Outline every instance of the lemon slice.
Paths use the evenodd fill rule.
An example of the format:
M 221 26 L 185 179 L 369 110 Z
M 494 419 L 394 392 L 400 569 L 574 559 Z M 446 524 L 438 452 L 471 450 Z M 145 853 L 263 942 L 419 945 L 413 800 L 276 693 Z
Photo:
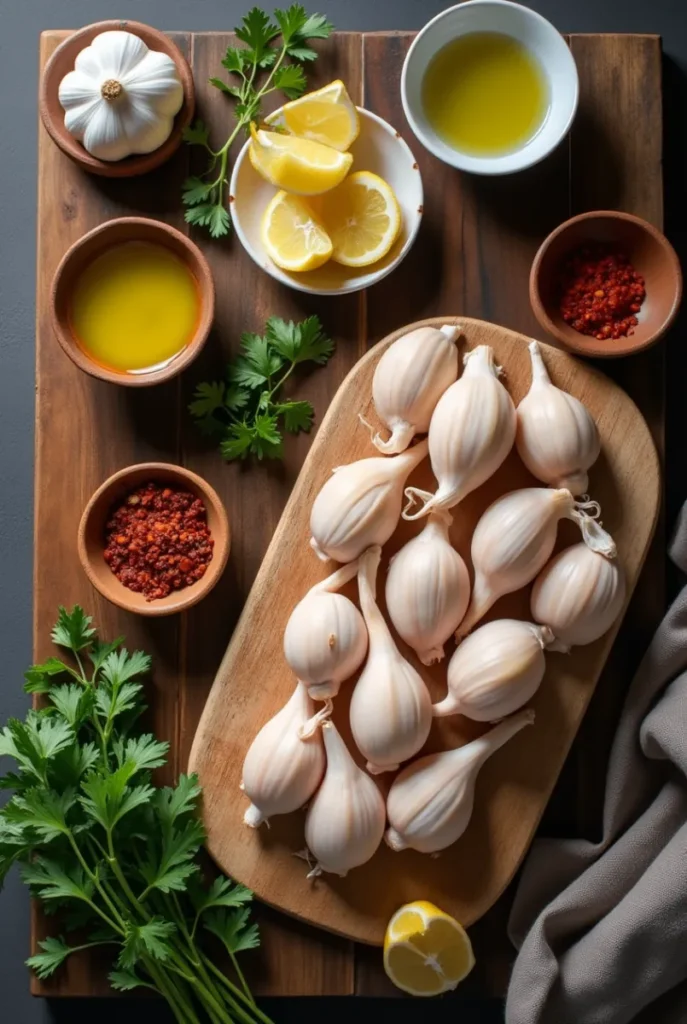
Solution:
M 352 174 L 319 201 L 322 222 L 333 243 L 332 260 L 349 267 L 363 267 L 375 263 L 388 253 L 400 233 L 402 220 L 399 206 L 392 189 L 381 177 L 369 171 L 360 171 Z
M 262 129 L 258 130 L 251 124 L 252 139 L 249 150 L 250 163 L 260 175 L 278 188 L 300 195 L 316 195 L 332 189 L 341 183 L 351 166 L 352 156 L 316 142 Z
M 470 940 L 463 928 L 456 920 L 427 901 L 416 901 L 400 908 L 391 919 L 386 931 L 384 947 L 384 965 L 386 973 L 395 985 L 404 991 L 417 996 L 434 996 L 453 989 L 467 976 L 475 962 Z
M 286 104 L 282 111 L 284 123 L 295 136 L 327 145 L 341 152 L 346 151 L 357 137 L 360 130 L 359 116 L 355 106 L 351 100 L 342 81 L 337 80 L 324 87 Z
M 332 245 L 328 236 L 316 219 L 305 200 L 281 190 L 275 195 L 266 208 L 261 225 L 261 234 L 264 247 L 274 263 L 283 269 L 296 272 L 312 270 L 322 265 L 331 257 Z

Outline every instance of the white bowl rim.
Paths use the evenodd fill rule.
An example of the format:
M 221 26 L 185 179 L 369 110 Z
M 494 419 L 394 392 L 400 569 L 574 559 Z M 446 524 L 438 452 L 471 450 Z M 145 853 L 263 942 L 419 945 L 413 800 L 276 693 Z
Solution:
M 484 176 L 500 176 L 523 171 L 540 163 L 552 153 L 567 135 L 575 118 L 579 103 L 579 76 L 574 58 L 570 52 L 571 64 L 574 75 L 574 96 L 569 115 L 556 140 L 552 145 L 539 154 L 523 160 L 517 160 L 518 156 L 526 152 L 526 147 L 506 155 L 513 159 L 513 167 L 493 167 L 493 158 L 470 157 L 470 167 L 465 166 L 467 155 L 457 150 L 451 150 L 452 160 L 446 151 L 439 148 L 416 121 L 407 98 L 406 84 L 408 68 L 414 52 L 425 32 L 457 10 L 463 10 L 473 7 L 507 7 L 520 10 L 528 17 L 555 33 L 565 42 L 563 34 L 544 16 L 526 5 L 509 0 L 466 0 L 444 9 L 427 22 L 417 34 L 406 54 L 401 72 L 401 99 L 405 116 L 418 141 L 438 159 L 468 173 Z
M 371 287 L 389 275 L 405 258 L 415 241 L 423 218 L 424 192 L 421 174 L 418 168 L 419 203 L 417 211 L 405 242 L 393 260 L 378 271 L 361 276 L 360 282 L 344 288 L 318 288 L 296 280 L 286 275 L 275 265 L 270 262 L 266 265 L 259 257 L 242 228 L 239 219 L 232 216 L 233 227 L 245 251 L 258 266 L 281 284 L 307 294 L 320 295 L 349 295 Z M 395 128 L 384 119 L 372 111 L 362 106 L 355 106 L 362 118 L 368 118 L 376 123 L 399 144 L 405 155 L 413 165 L 417 163 L 414 154 L 405 140 Z M 229 194 L 232 205 L 236 205 L 236 185 L 240 167 L 247 158 L 251 139 L 247 139 L 240 151 L 233 165 L 229 189 Z M 283 108 L 280 107 L 269 115 L 266 121 L 278 118 Z

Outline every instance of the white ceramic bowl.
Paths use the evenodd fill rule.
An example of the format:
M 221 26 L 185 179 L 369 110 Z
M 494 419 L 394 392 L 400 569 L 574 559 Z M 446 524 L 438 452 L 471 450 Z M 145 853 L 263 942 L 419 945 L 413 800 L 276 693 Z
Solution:
M 401 88 L 403 108 L 412 130 L 423 145 L 441 160 L 464 171 L 486 175 L 508 174 L 530 167 L 545 158 L 561 141 L 569 130 L 577 110 L 579 87 L 577 69 L 570 50 L 562 36 L 545 18 L 528 8 L 505 0 L 471 0 L 445 10 L 428 23 L 416 37 L 407 54 L 402 71 Z M 502 33 L 519 41 L 538 59 L 548 80 L 550 108 L 542 128 L 528 143 L 508 154 L 492 157 L 479 157 L 463 153 L 451 147 L 438 136 L 426 118 L 423 108 L 421 94 L 423 79 L 430 61 L 441 48 L 458 37 L 471 33 L 485 31 Z
M 315 294 L 345 294 L 367 288 L 388 275 L 404 258 L 414 242 L 421 222 L 423 198 L 421 176 L 413 154 L 398 132 L 382 119 L 364 108 L 358 108 L 361 131 L 350 150 L 354 158 L 352 170 L 368 170 L 377 174 L 390 184 L 398 200 L 402 215 L 402 228 L 398 238 L 387 255 L 377 263 L 365 268 L 349 268 L 330 261 L 318 269 L 301 273 L 282 270 L 271 261 L 262 244 L 260 226 L 265 208 L 277 190 L 254 170 L 248 156 L 249 141 L 244 145 L 235 163 L 230 184 L 233 223 L 240 241 L 253 260 L 276 280 L 300 291 Z M 279 120 L 278 111 L 267 120 Z

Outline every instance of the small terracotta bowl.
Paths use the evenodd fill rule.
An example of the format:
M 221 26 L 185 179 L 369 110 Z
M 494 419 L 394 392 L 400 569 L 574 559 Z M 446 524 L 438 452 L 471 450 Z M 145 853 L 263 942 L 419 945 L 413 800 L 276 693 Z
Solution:
M 538 249 L 530 272 L 529 289 L 532 308 L 541 326 L 567 349 L 588 357 L 611 358 L 631 354 L 654 345 L 666 332 L 676 317 L 682 294 L 682 274 L 677 254 L 663 234 L 645 220 L 626 213 L 611 211 L 598 211 L 581 214 L 568 220 L 553 231 Z M 645 279 L 646 296 L 638 316 L 639 322 L 633 333 L 626 337 L 602 341 L 583 335 L 564 322 L 558 309 L 555 292 L 558 272 L 568 254 L 586 242 L 609 242 L 625 253 L 634 267 Z
M 110 602 L 130 612 L 149 617 L 161 617 L 188 609 L 208 594 L 217 583 L 227 564 L 231 541 L 229 522 L 223 504 L 214 489 L 198 475 L 182 467 L 170 464 L 153 462 L 134 465 L 121 470 L 109 477 L 94 493 L 83 512 L 78 531 L 78 550 L 80 561 L 92 585 Z M 151 601 L 126 587 L 118 580 L 103 557 L 105 525 L 112 507 L 134 490 L 151 481 L 165 484 L 192 492 L 202 500 L 207 512 L 207 521 L 214 544 L 212 559 L 203 577 L 195 583 L 164 598 Z
M 78 367 L 93 376 L 117 384 L 129 386 L 147 386 L 165 381 L 176 375 L 192 362 L 205 343 L 214 317 L 215 290 L 211 270 L 201 250 L 183 234 L 165 223 L 145 218 L 125 217 L 106 222 L 87 233 L 71 246 L 59 264 L 52 283 L 50 308 L 53 329 L 62 348 Z M 134 373 L 124 373 L 104 367 L 91 358 L 79 345 L 73 334 L 70 323 L 70 304 L 76 280 L 86 267 L 99 255 L 111 246 L 132 241 L 142 241 L 164 246 L 185 263 L 195 279 L 199 290 L 200 302 L 200 314 L 194 335 L 189 344 L 167 364 L 157 369 Z
M 183 54 L 167 35 L 149 26 L 135 21 L 121 20 L 108 20 L 89 25 L 69 36 L 54 52 L 46 64 L 41 79 L 39 91 L 39 107 L 43 124 L 53 140 L 64 153 L 88 172 L 105 177 L 130 177 L 147 173 L 165 162 L 180 146 L 184 129 L 191 123 L 195 107 L 195 95 L 192 71 Z M 123 30 L 138 36 L 150 49 L 166 53 L 175 61 L 184 90 L 184 103 L 175 118 L 173 130 L 162 146 L 148 154 L 134 155 L 119 161 L 103 161 L 91 155 L 65 128 L 64 111 L 58 99 L 59 85 L 67 73 L 73 70 L 77 55 L 92 42 L 97 35 L 110 30 Z

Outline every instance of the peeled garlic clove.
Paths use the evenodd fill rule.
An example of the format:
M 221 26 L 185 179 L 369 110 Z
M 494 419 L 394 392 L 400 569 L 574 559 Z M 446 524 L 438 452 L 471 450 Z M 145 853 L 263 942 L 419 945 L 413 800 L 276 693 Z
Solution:
M 475 721 L 493 721 L 503 718 L 524 705 L 534 695 L 544 677 L 545 665 L 544 649 L 554 641 L 554 635 L 548 627 L 511 619 L 502 619 L 485 624 L 464 640 L 456 650 L 448 666 L 448 696 L 433 707 L 434 717 L 443 717 L 459 713 Z
M 438 402 L 430 423 L 428 440 L 431 466 L 439 485 L 435 495 L 409 486 L 405 492 L 409 503 L 402 515 L 409 520 L 421 518 L 433 510 L 453 507 L 493 475 L 511 450 L 515 436 L 516 413 L 510 396 L 498 379 L 500 368 L 495 366 L 493 349 L 481 344 L 464 357 L 465 369 L 461 378 L 448 388 Z M 424 500 L 424 504 L 418 511 L 410 512 L 414 502 Z
M 244 822 L 251 827 L 257 827 L 273 815 L 289 813 L 301 807 L 308 801 L 319 785 L 325 770 L 325 756 L 319 725 L 332 713 L 331 701 L 316 716 L 313 703 L 304 684 L 298 680 L 295 690 L 286 705 L 264 725 L 252 742 L 244 761 L 241 788 L 251 802 L 244 816 Z
M 386 820 L 384 801 L 374 781 L 356 765 L 345 744 L 332 722 L 326 722 L 321 729 L 326 753 L 326 769 L 323 781 L 308 809 L 305 826 L 305 835 L 307 846 L 317 862 L 307 877 L 315 877 L 325 872 L 345 876 L 348 871 L 367 862 L 375 853 L 382 839 Z
M 542 357 L 539 343 L 533 340 L 529 345 L 532 367 L 532 382 L 529 392 L 517 407 L 517 425 L 516 446 L 521 459 L 533 475 L 550 486 L 569 489 L 573 495 L 586 493 L 588 486 L 588 470 L 598 458 L 600 451 L 600 439 L 594 419 L 584 405 L 575 397 L 556 387 L 551 381 Z
M 615 543 L 592 516 L 598 515 L 598 504 L 591 502 L 577 503 L 568 489 L 534 488 L 515 490 L 496 500 L 483 514 L 474 531 L 471 547 L 471 556 L 475 573 L 470 606 L 456 633 L 459 638 L 466 635 L 501 596 L 519 590 L 532 581 L 549 559 L 555 544 L 559 520 L 565 518 L 572 519 L 580 526 L 586 544 L 611 556 L 615 554 Z
M 361 460 L 338 468 L 324 485 L 314 501 L 310 522 L 312 536 L 311 545 L 318 556 L 324 560 L 329 558 L 345 563 L 357 558 L 365 549 L 375 544 L 383 545 L 393 534 L 400 516 L 404 483 L 411 472 L 427 454 L 429 443 L 425 440 L 399 455 L 390 458 L 379 457 Z
M 372 437 L 373 444 L 384 454 L 394 454 L 405 450 L 415 434 L 427 432 L 432 414 L 440 397 L 458 376 L 458 356 L 455 342 L 460 332 L 460 327 L 444 326 L 439 330 L 432 327 L 422 327 L 403 335 L 390 345 L 379 360 L 373 377 L 372 392 L 374 405 L 378 416 L 391 432 L 391 436 L 385 442 L 378 433 Z
M 454 632 L 464 616 L 469 602 L 470 588 L 468 571 L 461 556 L 452 546 L 449 539 L 449 527 L 453 519 L 448 511 L 439 511 L 428 516 L 424 529 L 404 546 L 392 559 L 386 581 L 386 607 L 393 626 L 404 641 L 416 651 L 421 662 L 427 666 L 444 658 L 443 645 Z
M 530 708 L 507 719 L 479 738 L 456 749 L 433 754 L 419 759 L 408 766 L 394 780 L 387 799 L 387 810 L 390 826 L 385 835 L 386 842 L 395 851 L 411 848 L 424 853 L 434 853 L 444 849 L 456 841 L 465 831 L 472 815 L 476 777 L 484 762 L 498 749 L 524 727 L 534 722 L 534 712 Z
M 620 565 L 591 550 L 582 542 L 561 551 L 542 571 L 535 582 L 531 598 L 531 609 L 534 620 L 549 626 L 556 636 L 556 642 L 550 649 L 567 651 L 570 647 L 592 643 L 608 630 L 621 612 L 626 596 L 625 575 Z
M 377 546 L 367 551 L 359 560 L 359 584 L 361 609 L 368 629 L 369 639 L 368 659 L 354 689 L 350 706 L 350 725 L 357 747 L 367 759 L 367 769 L 374 774 L 397 769 L 401 763 L 416 754 L 424 744 L 431 728 L 432 712 L 431 700 L 424 681 L 412 665 L 403 658 L 397 648 L 375 599 L 376 578 L 382 550 Z
M 307 685 L 310 696 L 318 700 L 334 697 L 338 693 L 340 684 L 354 674 L 363 662 L 367 649 L 367 631 L 363 618 L 356 606 L 345 596 L 336 592 L 357 574 L 359 564 L 355 560 L 311 588 L 291 614 L 284 635 L 284 649 L 286 660 L 297 677 Z

